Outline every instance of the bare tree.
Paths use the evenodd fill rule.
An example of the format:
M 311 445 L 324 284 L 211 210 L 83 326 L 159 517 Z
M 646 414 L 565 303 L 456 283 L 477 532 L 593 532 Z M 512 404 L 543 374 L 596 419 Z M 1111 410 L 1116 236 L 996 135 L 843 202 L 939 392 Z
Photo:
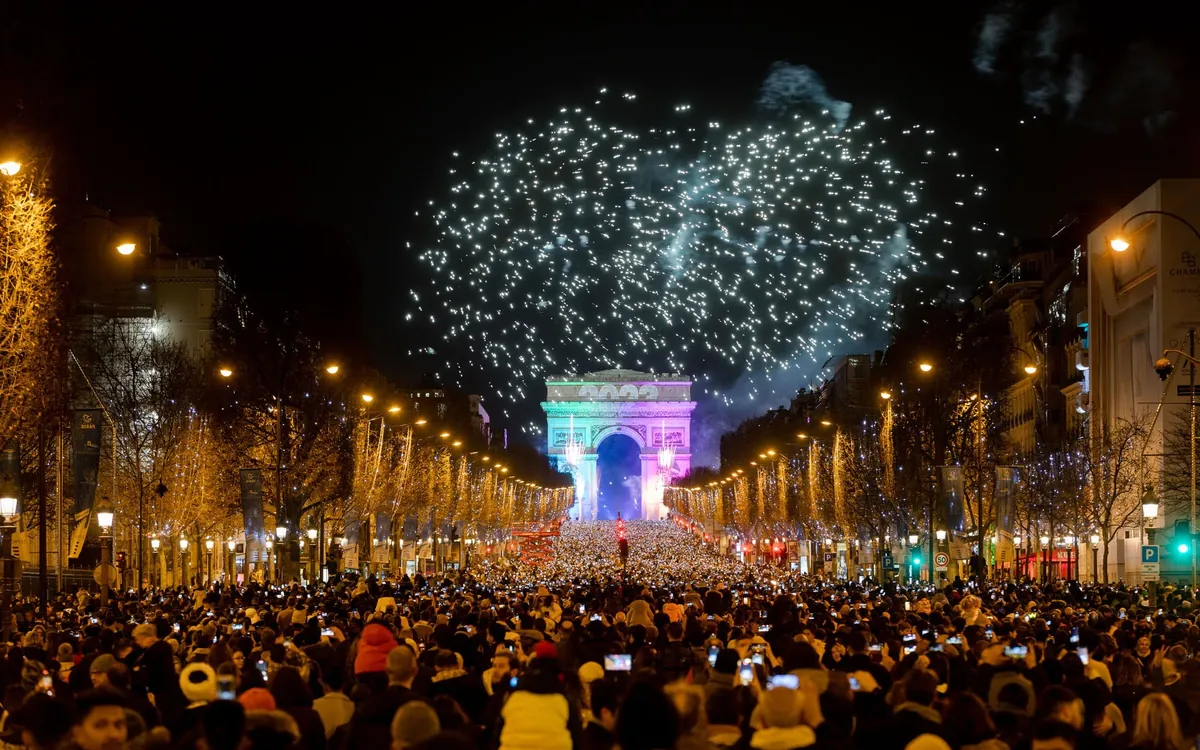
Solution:
M 45 385 L 45 376 L 52 368 L 51 358 L 55 347 L 48 346 L 56 317 L 55 261 L 50 248 L 51 210 L 53 206 L 42 173 L 28 168 L 0 180 L 0 447 L 12 438 L 27 414 L 31 401 Z
M 1073 450 L 1073 458 L 1082 468 L 1081 474 L 1087 485 L 1079 497 L 1082 508 L 1082 521 L 1094 523 L 1104 541 L 1103 565 L 1106 583 L 1111 543 L 1123 529 L 1140 527 L 1144 452 L 1148 435 L 1149 419 L 1147 415 L 1136 415 L 1128 419 L 1105 420 L 1099 412 L 1093 412 L 1089 419 L 1088 432 L 1082 443 Z
M 199 380 L 199 368 L 183 343 L 169 341 L 161 332 L 161 323 L 150 318 L 110 318 L 97 321 L 84 338 L 81 359 L 94 396 L 111 420 L 117 467 L 118 497 L 112 498 L 120 523 L 136 530 L 139 576 L 144 569 L 144 549 L 147 539 L 146 520 L 169 516 L 166 505 L 174 501 L 167 480 L 175 476 L 183 462 L 187 435 L 197 414 L 195 405 Z

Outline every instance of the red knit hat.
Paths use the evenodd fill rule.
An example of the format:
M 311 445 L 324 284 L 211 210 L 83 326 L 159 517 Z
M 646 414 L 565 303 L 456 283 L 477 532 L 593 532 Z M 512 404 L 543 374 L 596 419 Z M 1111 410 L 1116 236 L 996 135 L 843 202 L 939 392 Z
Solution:
M 355 674 L 385 671 L 388 653 L 398 645 L 390 630 L 382 624 L 370 623 L 364 628 L 360 639 L 354 664 Z
M 238 696 L 237 701 L 248 711 L 254 710 L 273 711 L 277 708 L 275 700 L 272 694 L 265 688 L 252 688 Z
M 557 657 L 556 647 L 553 643 L 546 641 L 542 641 L 537 644 L 534 649 L 534 658 L 546 658 L 553 659 Z

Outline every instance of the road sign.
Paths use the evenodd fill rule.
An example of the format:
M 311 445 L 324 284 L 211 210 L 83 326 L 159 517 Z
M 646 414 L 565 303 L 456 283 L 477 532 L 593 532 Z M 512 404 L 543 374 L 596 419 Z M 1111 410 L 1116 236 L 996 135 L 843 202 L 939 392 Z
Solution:
M 1156 545 L 1144 545 L 1142 548 L 1142 577 L 1143 581 L 1158 581 L 1160 576 L 1160 562 L 1159 547 Z
M 101 563 L 94 571 L 94 579 L 98 585 L 104 585 L 106 581 L 111 586 L 116 585 L 119 579 L 117 568 L 110 563 Z M 104 577 L 107 572 L 107 579 Z
M 826 552 L 828 553 L 824 553 L 824 562 L 831 562 L 835 561 L 836 557 L 836 553 L 830 553 Z
M 938 571 L 945 571 L 948 569 L 949 557 L 947 553 L 943 552 L 936 553 L 934 558 L 935 568 Z

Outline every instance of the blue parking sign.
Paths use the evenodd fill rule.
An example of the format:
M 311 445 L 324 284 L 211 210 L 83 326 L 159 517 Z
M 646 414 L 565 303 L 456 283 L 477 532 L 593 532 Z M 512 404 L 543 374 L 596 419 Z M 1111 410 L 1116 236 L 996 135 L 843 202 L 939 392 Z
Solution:
M 1156 545 L 1143 545 L 1141 549 L 1142 551 L 1141 561 L 1144 563 L 1148 563 L 1155 564 L 1159 562 L 1159 547 Z

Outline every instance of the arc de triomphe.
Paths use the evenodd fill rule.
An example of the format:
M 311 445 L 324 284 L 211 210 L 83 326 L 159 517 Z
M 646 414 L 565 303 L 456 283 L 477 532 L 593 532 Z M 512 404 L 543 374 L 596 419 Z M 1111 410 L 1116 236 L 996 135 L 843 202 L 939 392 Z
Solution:
M 548 455 L 557 458 L 561 470 L 571 472 L 575 478 L 576 504 L 571 513 L 572 519 L 596 519 L 598 511 L 597 447 L 612 435 L 627 435 L 638 444 L 641 462 L 641 505 L 643 518 L 657 520 L 665 518 L 662 496 L 665 481 L 689 473 L 691 460 L 690 419 L 696 404 L 690 398 L 691 380 L 679 375 L 656 375 L 629 370 L 617 369 L 577 375 L 554 376 L 547 379 L 547 400 L 541 404 L 547 418 Z M 673 462 L 666 468 L 659 466 L 660 451 L 665 445 L 674 449 Z M 580 458 L 573 467 L 568 460 L 568 447 L 573 445 Z

